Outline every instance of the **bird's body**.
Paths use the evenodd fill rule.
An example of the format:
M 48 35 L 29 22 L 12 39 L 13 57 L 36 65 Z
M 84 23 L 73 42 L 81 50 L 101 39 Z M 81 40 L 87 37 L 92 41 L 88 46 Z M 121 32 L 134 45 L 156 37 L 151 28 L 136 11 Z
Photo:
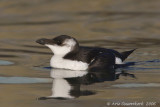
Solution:
M 89 47 L 79 46 L 79 44 L 76 39 L 66 35 L 62 35 L 52 39 L 41 39 L 37 40 L 37 42 L 50 48 L 54 54 L 51 59 L 50 64 L 51 66 L 55 68 L 59 68 L 75 70 L 87 70 L 96 69 L 115 68 L 115 65 L 122 64 L 123 64 L 123 61 L 135 50 L 127 51 L 120 53 L 114 50 L 110 49 L 101 48 L 97 47 Z

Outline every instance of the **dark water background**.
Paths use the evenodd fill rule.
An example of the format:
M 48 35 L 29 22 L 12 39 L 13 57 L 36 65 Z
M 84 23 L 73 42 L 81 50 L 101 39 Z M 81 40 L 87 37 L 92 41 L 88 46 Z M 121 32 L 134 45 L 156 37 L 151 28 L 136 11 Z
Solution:
M 107 102 L 120 102 L 124 101 L 132 102 L 151 101 L 159 103 L 160 97 L 160 54 L 160 0 L 90 0 L 13 0 L 1 0 L 0 3 L 0 106 L 5 107 L 61 107 L 80 107 L 84 106 L 101 107 L 107 107 Z M 80 90 L 91 90 L 97 93 L 93 95 L 81 96 L 73 100 L 37 100 L 37 98 L 44 96 L 49 96 L 51 93 L 52 81 L 50 78 L 50 70 L 43 67 L 49 67 L 49 61 L 52 55 L 50 50 L 47 48 L 36 44 L 35 41 L 40 38 L 52 38 L 60 34 L 65 34 L 77 38 L 81 45 L 90 46 L 97 46 L 115 49 L 121 52 L 128 49 L 138 48 L 125 62 L 136 62 L 136 65 L 124 69 L 128 72 L 135 75 L 136 79 L 131 77 L 121 76 L 116 81 L 108 81 L 87 85 L 82 85 Z

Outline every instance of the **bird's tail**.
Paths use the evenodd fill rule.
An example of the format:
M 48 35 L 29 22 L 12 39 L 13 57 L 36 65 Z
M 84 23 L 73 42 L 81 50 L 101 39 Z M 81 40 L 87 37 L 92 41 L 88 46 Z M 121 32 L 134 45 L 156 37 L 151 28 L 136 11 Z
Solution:
M 125 51 L 121 53 L 122 59 L 123 62 L 132 52 L 136 50 L 137 49 L 133 49 L 129 51 Z

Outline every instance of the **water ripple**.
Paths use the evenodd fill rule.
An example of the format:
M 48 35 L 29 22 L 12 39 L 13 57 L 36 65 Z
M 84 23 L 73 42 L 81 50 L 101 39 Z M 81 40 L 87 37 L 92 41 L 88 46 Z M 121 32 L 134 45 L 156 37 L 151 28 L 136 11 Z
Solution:
M 24 77 L 0 77 L 0 83 L 3 84 L 20 84 L 33 83 L 50 83 L 52 80 L 48 78 L 38 78 Z
M 13 62 L 2 60 L 0 60 L 0 65 L 10 65 L 15 64 Z

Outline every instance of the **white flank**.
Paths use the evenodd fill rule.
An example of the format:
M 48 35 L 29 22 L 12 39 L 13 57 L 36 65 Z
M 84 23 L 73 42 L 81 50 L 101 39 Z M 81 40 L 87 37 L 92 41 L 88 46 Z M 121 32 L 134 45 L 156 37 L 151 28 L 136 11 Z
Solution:
M 122 60 L 120 58 L 116 57 L 115 62 L 117 64 L 123 64 Z

